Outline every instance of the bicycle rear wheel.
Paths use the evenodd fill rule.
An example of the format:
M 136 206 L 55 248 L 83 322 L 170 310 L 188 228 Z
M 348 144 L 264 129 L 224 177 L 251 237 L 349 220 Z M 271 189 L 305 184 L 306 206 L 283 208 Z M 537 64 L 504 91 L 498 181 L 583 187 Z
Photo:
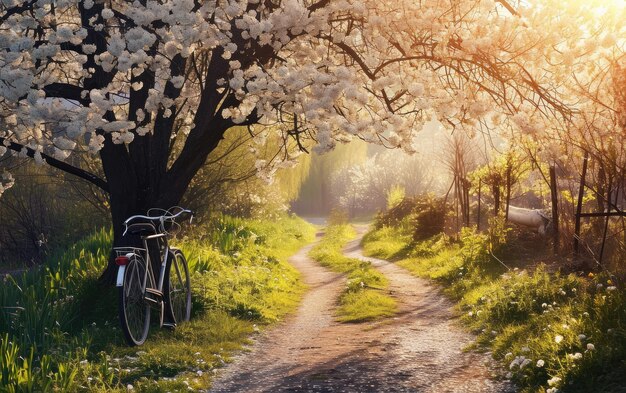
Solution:
M 146 280 L 149 286 L 152 281 L 149 269 L 147 278 L 146 275 L 146 264 L 143 259 L 135 255 L 130 258 L 125 270 L 123 284 L 119 289 L 119 313 L 122 330 L 129 345 L 134 346 L 143 344 L 147 338 L 150 322 L 150 306 L 144 299 L 145 294 Z
M 164 295 L 175 323 L 179 324 L 190 319 L 191 311 L 191 296 L 190 279 L 188 267 L 186 259 L 180 250 L 172 250 L 171 255 L 168 261 L 164 286 Z

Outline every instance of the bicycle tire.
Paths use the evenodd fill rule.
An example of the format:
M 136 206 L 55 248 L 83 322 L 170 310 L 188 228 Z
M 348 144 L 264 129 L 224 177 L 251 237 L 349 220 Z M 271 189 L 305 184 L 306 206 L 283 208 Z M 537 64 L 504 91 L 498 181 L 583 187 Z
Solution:
M 125 270 L 123 284 L 119 289 L 119 314 L 122 330 L 127 343 L 131 346 L 143 345 L 147 337 L 150 325 L 150 305 L 144 300 L 145 292 L 145 288 L 143 283 L 146 272 L 146 264 L 141 257 L 131 256 Z M 147 285 L 153 284 L 153 279 L 150 274 L 150 270 L 148 270 L 148 280 Z
M 165 300 L 169 308 L 170 316 L 174 319 L 173 322 L 177 324 L 184 322 L 189 321 L 191 314 L 191 297 L 190 278 L 188 266 L 186 259 L 180 250 L 175 249 L 171 251 L 171 256 L 168 260 L 166 275 L 164 282 L 164 294 Z

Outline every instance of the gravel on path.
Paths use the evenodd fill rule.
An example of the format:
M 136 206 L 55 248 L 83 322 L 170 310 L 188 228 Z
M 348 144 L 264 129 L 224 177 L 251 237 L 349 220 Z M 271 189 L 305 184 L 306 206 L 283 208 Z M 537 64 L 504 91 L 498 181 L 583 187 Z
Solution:
M 362 256 L 360 243 L 365 227 L 358 227 L 361 236 L 346 246 L 344 251 L 348 256 L 368 260 L 390 280 L 390 294 L 398 300 L 399 312 L 396 316 L 379 321 L 354 324 L 337 322 L 335 316 L 337 302 L 346 281 L 345 277 L 322 267 L 306 255 L 313 246 L 306 246 L 289 260 L 302 274 L 303 280 L 309 288 L 297 312 L 278 326 L 260 335 L 249 349 L 236 357 L 234 361 L 219 372 L 210 392 L 422 392 L 495 393 L 516 391 L 508 382 L 495 381 L 488 355 L 462 351 L 474 338 L 457 325 L 451 302 L 446 299 L 436 287 L 390 262 Z

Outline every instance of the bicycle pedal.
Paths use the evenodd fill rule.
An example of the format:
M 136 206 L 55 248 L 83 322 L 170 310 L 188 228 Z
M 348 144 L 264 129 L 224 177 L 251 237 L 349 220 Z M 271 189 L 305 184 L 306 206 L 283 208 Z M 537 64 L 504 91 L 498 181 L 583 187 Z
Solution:
M 152 288 L 146 288 L 145 291 L 146 293 L 157 296 L 158 297 L 162 297 L 164 293 L 156 289 Z

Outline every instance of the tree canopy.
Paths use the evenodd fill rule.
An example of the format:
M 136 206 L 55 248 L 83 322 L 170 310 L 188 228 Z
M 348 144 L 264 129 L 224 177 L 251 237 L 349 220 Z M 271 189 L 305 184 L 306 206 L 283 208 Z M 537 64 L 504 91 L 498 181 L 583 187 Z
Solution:
M 320 152 L 353 138 L 413 151 L 412 138 L 428 120 L 436 119 L 446 126 L 474 132 L 481 129 L 508 128 L 530 134 L 574 129 L 583 134 L 613 131 L 619 122 L 621 94 L 598 94 L 612 90 L 623 78 L 621 58 L 624 8 L 613 8 L 614 3 L 546 0 L 516 3 L 489 0 L 469 1 L 275 0 L 205 1 L 195 0 L 79 1 L 71 0 L 7 0 L 0 7 L 0 154 L 10 149 L 79 176 L 109 192 L 114 220 L 150 206 L 166 206 L 179 202 L 194 176 L 231 126 L 247 125 L 252 136 L 264 141 L 272 133 L 278 142 L 294 138 L 303 151 L 311 138 Z M 68 156 L 81 153 L 100 154 L 102 174 L 88 172 L 67 162 Z M 5 172 L 1 187 L 11 186 L 11 176 Z M 286 148 L 283 160 L 295 159 L 292 150 Z

